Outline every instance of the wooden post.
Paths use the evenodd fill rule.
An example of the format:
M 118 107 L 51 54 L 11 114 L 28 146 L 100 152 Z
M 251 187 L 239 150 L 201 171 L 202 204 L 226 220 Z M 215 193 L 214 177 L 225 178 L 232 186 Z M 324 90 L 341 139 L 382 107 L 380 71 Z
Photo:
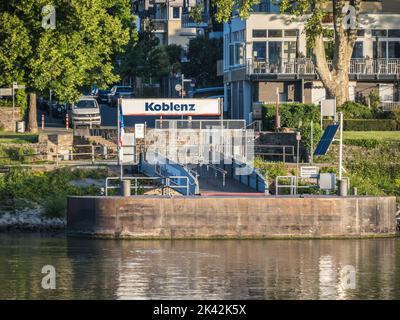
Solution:
M 31 133 L 36 133 L 38 132 L 37 119 L 37 115 L 36 98 L 36 94 L 34 93 L 30 93 L 29 96 L 29 115 L 28 122 L 27 131 Z

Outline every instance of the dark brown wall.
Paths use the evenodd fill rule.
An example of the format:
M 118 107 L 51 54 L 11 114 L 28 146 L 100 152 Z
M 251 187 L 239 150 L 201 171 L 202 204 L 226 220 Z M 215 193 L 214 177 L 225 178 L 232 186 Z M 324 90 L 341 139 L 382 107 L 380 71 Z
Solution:
M 142 238 L 267 238 L 279 237 L 353 237 L 395 234 L 395 222 L 396 202 L 395 197 L 309 197 L 305 198 L 285 197 L 160 197 L 137 196 L 133 197 L 69 197 L 68 204 L 67 230 L 71 234 L 85 234 L 99 236 Z

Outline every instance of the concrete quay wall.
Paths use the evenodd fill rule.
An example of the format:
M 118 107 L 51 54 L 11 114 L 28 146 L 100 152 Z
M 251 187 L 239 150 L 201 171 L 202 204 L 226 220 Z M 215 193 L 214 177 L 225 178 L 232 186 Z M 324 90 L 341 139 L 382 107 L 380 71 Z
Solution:
M 133 197 L 68 197 L 67 232 L 72 235 L 82 235 L 102 237 L 149 239 L 230 238 L 244 239 L 251 238 L 315 238 L 390 236 L 396 235 L 396 197 L 303 197 L 186 197 L 180 196 L 172 197 L 131 196 Z

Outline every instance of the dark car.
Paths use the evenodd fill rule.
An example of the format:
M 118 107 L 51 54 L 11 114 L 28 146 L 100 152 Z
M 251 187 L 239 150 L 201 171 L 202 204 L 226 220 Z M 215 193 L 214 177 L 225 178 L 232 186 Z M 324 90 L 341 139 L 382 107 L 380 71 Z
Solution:
M 135 96 L 133 88 L 129 86 L 114 86 L 111 90 L 108 96 L 108 100 L 110 105 L 112 106 L 116 106 L 119 98 L 131 98 Z
M 100 103 L 108 103 L 108 99 L 110 92 L 110 90 L 105 90 L 99 89 L 97 92 L 96 98 L 99 104 Z

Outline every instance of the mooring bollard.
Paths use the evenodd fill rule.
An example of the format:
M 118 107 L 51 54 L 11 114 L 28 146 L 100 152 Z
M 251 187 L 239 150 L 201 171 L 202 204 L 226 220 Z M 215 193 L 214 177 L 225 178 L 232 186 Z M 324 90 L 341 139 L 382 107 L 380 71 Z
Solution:
M 127 197 L 131 196 L 131 180 L 122 180 L 121 185 L 122 192 L 122 196 Z
M 347 183 L 348 185 L 348 180 L 344 179 L 340 180 L 338 180 L 338 195 L 341 196 L 347 196 L 348 194 L 348 188 Z

